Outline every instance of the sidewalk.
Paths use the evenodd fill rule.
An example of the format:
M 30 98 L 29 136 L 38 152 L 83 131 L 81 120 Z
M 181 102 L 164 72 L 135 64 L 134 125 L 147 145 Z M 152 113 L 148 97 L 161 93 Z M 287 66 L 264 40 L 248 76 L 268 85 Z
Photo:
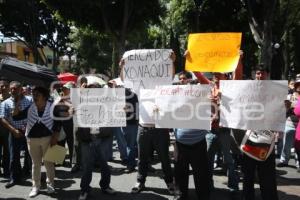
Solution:
M 121 169 L 125 167 L 120 164 L 119 155 L 114 149 L 114 161 L 109 163 L 112 168 L 112 174 L 111 187 L 120 192 L 114 196 L 109 196 L 101 193 L 99 186 L 100 175 L 97 169 L 93 176 L 91 187 L 93 187 L 91 199 L 112 200 L 173 200 L 172 196 L 168 194 L 165 183 L 161 177 L 162 173 L 160 169 L 160 164 L 152 165 L 156 169 L 155 173 L 149 173 L 149 177 L 147 178 L 146 185 L 147 189 L 139 194 L 131 194 L 130 192 L 136 181 L 136 172 L 129 174 L 122 174 Z M 80 191 L 80 172 L 75 174 L 70 174 L 70 168 L 62 167 L 57 167 L 56 170 L 56 181 L 55 181 L 57 192 L 51 196 L 47 195 L 44 188 L 39 195 L 33 199 L 40 200 L 56 199 L 61 200 L 74 200 L 78 198 Z M 300 173 L 296 172 L 296 169 L 291 167 L 277 168 L 278 178 L 278 192 L 280 200 L 300 200 Z M 31 183 L 29 178 L 21 184 L 8 189 L 4 187 L 7 180 L 1 177 L 0 178 L 0 200 L 20 200 L 29 199 L 28 195 L 31 189 Z M 226 187 L 227 179 L 224 175 L 220 173 L 220 170 L 216 170 L 214 175 L 215 185 L 216 188 L 212 194 L 212 200 L 230 200 L 230 195 Z M 195 195 L 193 179 L 190 175 L 190 200 L 197 199 Z M 289 164 L 294 165 L 294 160 L 291 160 Z M 259 195 L 259 189 L 257 189 L 255 194 Z M 240 189 L 242 188 L 242 184 L 240 182 Z M 259 188 L 257 184 L 255 188 Z

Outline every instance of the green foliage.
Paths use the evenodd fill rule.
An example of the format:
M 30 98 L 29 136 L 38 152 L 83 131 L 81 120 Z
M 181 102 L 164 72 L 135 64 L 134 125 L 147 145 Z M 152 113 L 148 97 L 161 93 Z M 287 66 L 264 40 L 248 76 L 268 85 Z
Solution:
M 88 26 L 93 29 L 103 32 L 103 31 L 107 31 L 110 33 L 114 33 L 118 34 L 122 30 L 122 26 L 124 19 L 124 15 L 128 14 L 128 19 L 127 28 L 134 31 L 144 26 L 150 22 L 158 22 L 158 17 L 161 11 L 159 2 L 156 0 L 154 1 L 140 0 L 85 0 L 43 0 L 49 7 L 57 12 L 62 18 L 67 20 L 74 21 L 76 25 L 80 27 L 84 26 Z
M 158 0 L 150 1 L 146 0 L 84 0 L 86 1 L 79 0 L 43 0 L 47 5 L 59 15 L 62 19 L 74 22 L 77 27 L 81 27 L 83 28 L 88 27 L 100 33 L 108 36 L 112 42 L 112 67 L 111 72 L 114 77 L 116 74 L 118 62 L 125 49 L 125 43 L 129 32 L 131 33 L 145 29 L 148 25 L 150 23 L 158 22 L 159 16 L 162 10 L 163 10 Z
M 222 1 L 224 0 L 166 0 L 162 2 L 166 5 L 168 10 L 161 20 L 161 26 L 157 27 L 157 26 L 151 28 L 152 32 L 152 36 L 157 38 L 155 40 L 159 42 L 158 46 L 164 46 L 168 48 L 172 48 L 176 54 L 178 62 L 176 64 L 176 71 L 180 71 L 184 69 L 184 59 L 182 55 L 186 48 L 187 42 L 187 37 L 189 33 L 206 32 L 243 32 L 243 37 L 242 48 L 245 53 L 245 60 L 247 64 L 245 66 L 245 72 L 250 75 L 251 68 L 256 61 L 255 57 L 253 55 L 255 52 L 257 47 L 253 41 L 251 33 L 249 35 L 249 27 L 247 19 L 247 14 L 240 1 L 232 0 Z
M 71 39 L 75 42 L 72 44 L 78 59 L 80 67 L 86 72 L 88 73 L 88 70 L 92 68 L 97 70 L 98 73 L 109 75 L 108 71 L 111 65 L 111 43 L 109 38 L 106 34 L 101 34 L 97 32 L 87 28 L 81 28 L 76 30 Z
M 44 19 L 51 17 L 50 11 L 46 9 L 45 5 L 40 3 L 36 0 L 30 0 L 26 1 L 20 0 L 6 0 L 1 3 L 0 11 L 1 15 L 0 14 L 1 31 L 5 36 L 9 37 L 13 37 L 18 39 L 24 42 L 33 52 L 36 62 L 38 62 L 38 55 L 37 48 L 40 44 L 41 35 L 45 35 L 47 31 L 43 20 Z
M 6 37 L 10 37 L 15 38 L 25 43 L 33 52 L 35 59 L 36 64 L 42 61 L 39 58 L 38 47 L 43 47 L 41 46 L 47 45 L 53 50 L 55 55 L 60 55 L 61 55 L 64 50 L 66 42 L 69 42 L 68 37 L 70 30 L 68 26 L 63 23 L 58 21 L 53 17 L 53 13 L 42 3 L 38 0 L 29 0 L 25 1 L 21 0 L 6 0 L 1 3 L 0 12 L 0 17 L 1 31 Z M 57 56 L 53 59 L 56 60 Z

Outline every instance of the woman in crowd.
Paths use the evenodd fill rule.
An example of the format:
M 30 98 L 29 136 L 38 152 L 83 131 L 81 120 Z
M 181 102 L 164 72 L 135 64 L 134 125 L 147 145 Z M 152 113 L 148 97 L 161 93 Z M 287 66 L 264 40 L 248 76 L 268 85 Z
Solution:
M 295 115 L 297 116 L 299 120 L 296 131 L 295 142 L 295 149 L 297 154 L 298 160 L 298 172 L 300 172 L 300 165 L 299 167 L 300 163 L 300 98 L 298 98 L 298 100 L 294 110 Z M 300 86 L 298 87 L 296 87 L 295 90 L 299 95 L 300 93 Z M 300 78 L 299 81 L 300 83 Z
M 70 117 L 69 112 L 68 112 L 72 104 L 70 98 L 70 92 L 71 88 L 74 88 L 75 86 L 73 82 L 68 82 L 63 85 L 62 90 L 62 95 L 60 99 L 58 104 L 55 106 L 55 113 L 57 112 L 56 111 L 61 112 L 60 119 L 61 126 L 66 136 L 64 140 L 58 142 L 59 145 L 65 147 L 65 143 L 67 142 L 69 153 L 69 157 L 70 163 L 66 166 L 70 167 L 72 166 L 73 156 L 74 141 L 73 128 L 74 124 L 73 123 L 73 119 L 74 118 Z
M 288 95 L 286 100 L 285 103 L 287 111 L 287 117 L 285 126 L 285 130 L 283 138 L 283 147 L 281 153 L 280 161 L 277 165 L 277 167 L 284 167 L 288 166 L 289 161 L 291 152 L 291 148 L 293 147 L 296 129 L 298 121 L 299 121 L 297 117 L 294 112 L 294 109 L 298 99 L 299 99 L 299 93 L 296 91 L 299 90 L 300 92 L 300 79 L 293 83 L 294 88 L 293 89 L 293 93 Z M 296 164 L 299 165 L 299 163 Z M 290 83 L 289 86 L 290 88 Z
M 50 95 L 48 89 L 41 87 L 37 87 L 33 89 L 33 103 L 28 110 L 28 121 L 27 125 L 26 130 L 27 143 L 29 152 L 32 159 L 32 189 L 28 197 L 35 197 L 39 192 L 41 184 L 41 168 L 43 157 L 49 147 L 57 143 L 58 132 L 59 130 L 58 123 L 52 119 L 50 113 L 51 109 L 51 104 L 48 100 Z M 43 161 L 46 169 L 47 181 L 47 193 L 50 194 L 55 192 L 54 185 L 55 167 L 53 162 Z

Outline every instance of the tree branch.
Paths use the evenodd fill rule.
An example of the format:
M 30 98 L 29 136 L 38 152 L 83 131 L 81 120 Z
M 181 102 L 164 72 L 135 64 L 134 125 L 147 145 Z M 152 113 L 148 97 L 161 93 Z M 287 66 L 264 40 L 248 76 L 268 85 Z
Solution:
M 246 4 L 247 8 L 249 14 L 248 15 L 250 29 L 254 37 L 255 42 L 260 46 L 261 46 L 263 42 L 263 38 L 262 29 L 260 26 L 259 22 L 256 19 L 254 15 L 253 9 L 253 5 L 251 1 L 252 0 L 247 0 Z

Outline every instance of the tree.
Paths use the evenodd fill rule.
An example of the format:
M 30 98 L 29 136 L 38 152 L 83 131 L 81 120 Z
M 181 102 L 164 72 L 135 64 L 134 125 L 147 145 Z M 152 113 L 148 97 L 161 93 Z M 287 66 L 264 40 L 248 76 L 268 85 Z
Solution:
M 273 37 L 273 29 L 274 15 L 276 10 L 277 0 L 245 0 L 244 2 L 247 8 L 248 13 L 249 25 L 255 41 L 260 48 L 260 62 L 264 64 L 264 65 L 270 72 L 271 70 L 273 51 L 272 47 Z
M 71 42 L 70 37 L 69 39 L 70 30 L 70 26 L 66 23 L 62 22 L 55 18 L 53 14 L 52 13 L 51 18 L 49 18 L 43 19 L 43 23 L 47 30 L 45 35 L 41 37 L 41 44 L 44 46 L 48 46 L 53 52 L 53 56 L 52 60 L 53 68 L 54 71 L 57 71 L 57 66 L 59 62 L 59 57 L 63 55 L 66 52 L 67 48 L 67 44 Z
M 38 47 L 40 46 L 41 36 L 46 33 L 45 27 L 42 20 L 51 17 L 50 13 L 47 9 L 45 5 L 40 3 L 36 0 L 29 0 L 25 1 L 21 0 L 6 0 L 1 3 L 0 14 L 1 31 L 4 35 L 8 37 L 15 38 L 20 41 L 21 41 L 32 50 L 34 58 L 34 62 L 37 63 L 42 62 L 38 51 Z
M 95 30 L 108 35 L 112 43 L 112 75 L 115 76 L 116 72 L 116 67 L 119 59 L 125 49 L 125 41 L 128 35 L 128 32 L 133 32 L 144 28 L 153 21 L 158 21 L 161 8 L 158 0 L 149 1 L 147 0 L 84 0 L 86 1 L 78 0 L 43 0 L 49 7 L 57 12 L 63 19 L 73 21 L 79 27 L 89 27 Z
M 176 53 L 178 62 L 176 71 L 180 71 L 183 70 L 184 59 L 182 58 L 182 54 L 185 50 L 187 45 L 187 38 L 189 33 L 206 32 L 243 32 L 243 36 L 242 49 L 246 52 L 244 56 L 249 64 L 248 63 L 246 72 L 250 74 L 252 64 L 256 60 L 251 56 L 247 55 L 254 55 L 252 36 L 248 34 L 249 29 L 246 11 L 238 0 L 229 0 L 225 1 L 221 0 L 193 0 L 195 1 L 187 0 L 164 0 L 165 5 L 166 3 L 168 9 L 161 22 L 162 26 L 159 28 L 157 41 L 161 42 L 165 40 L 161 38 L 167 38 L 167 47 L 171 47 Z
M 296 0 L 272 0 L 268 1 L 256 0 L 245 0 L 244 3 L 247 8 L 249 23 L 253 36 L 257 44 L 260 48 L 260 62 L 264 64 L 266 68 L 270 70 L 272 79 L 279 79 L 283 78 L 287 79 L 290 75 L 290 65 L 293 53 L 293 47 L 297 44 L 293 44 L 291 40 L 292 34 L 300 19 L 300 2 Z
M 69 42 L 68 36 L 70 32 L 69 26 L 54 18 L 54 13 L 49 10 L 45 5 L 38 0 L 29 0 L 25 1 L 21 0 L 4 0 L 1 4 L 0 11 L 0 15 L 1 31 L 5 36 L 13 38 L 24 43 L 27 47 L 31 49 L 33 53 L 35 63 L 47 64 L 47 61 L 44 63 L 39 52 L 39 47 L 42 51 L 43 46 L 47 45 L 53 52 L 53 68 L 55 71 L 58 61 L 58 56 L 60 56 L 66 47 L 66 43 Z
M 104 34 L 101 34 L 88 28 L 79 28 L 72 34 L 71 38 L 73 42 L 71 45 L 75 50 L 80 67 L 82 68 L 84 72 L 88 73 L 90 68 L 96 69 L 97 72 L 102 73 L 110 77 L 111 77 L 110 70 L 109 72 L 111 61 L 111 43 L 108 36 Z
M 292 77 L 292 73 L 293 63 L 295 63 L 297 58 L 295 55 L 298 43 L 292 40 L 297 40 L 297 34 L 295 34 L 297 28 L 300 24 L 300 2 L 296 0 L 279 0 L 278 2 L 277 9 L 274 26 L 274 43 L 280 44 L 280 48 L 276 50 L 277 52 L 277 56 L 274 55 L 275 62 L 274 63 L 276 68 L 278 56 L 281 63 L 281 69 L 278 65 L 277 69 L 281 70 L 277 70 L 278 78 L 288 79 Z

